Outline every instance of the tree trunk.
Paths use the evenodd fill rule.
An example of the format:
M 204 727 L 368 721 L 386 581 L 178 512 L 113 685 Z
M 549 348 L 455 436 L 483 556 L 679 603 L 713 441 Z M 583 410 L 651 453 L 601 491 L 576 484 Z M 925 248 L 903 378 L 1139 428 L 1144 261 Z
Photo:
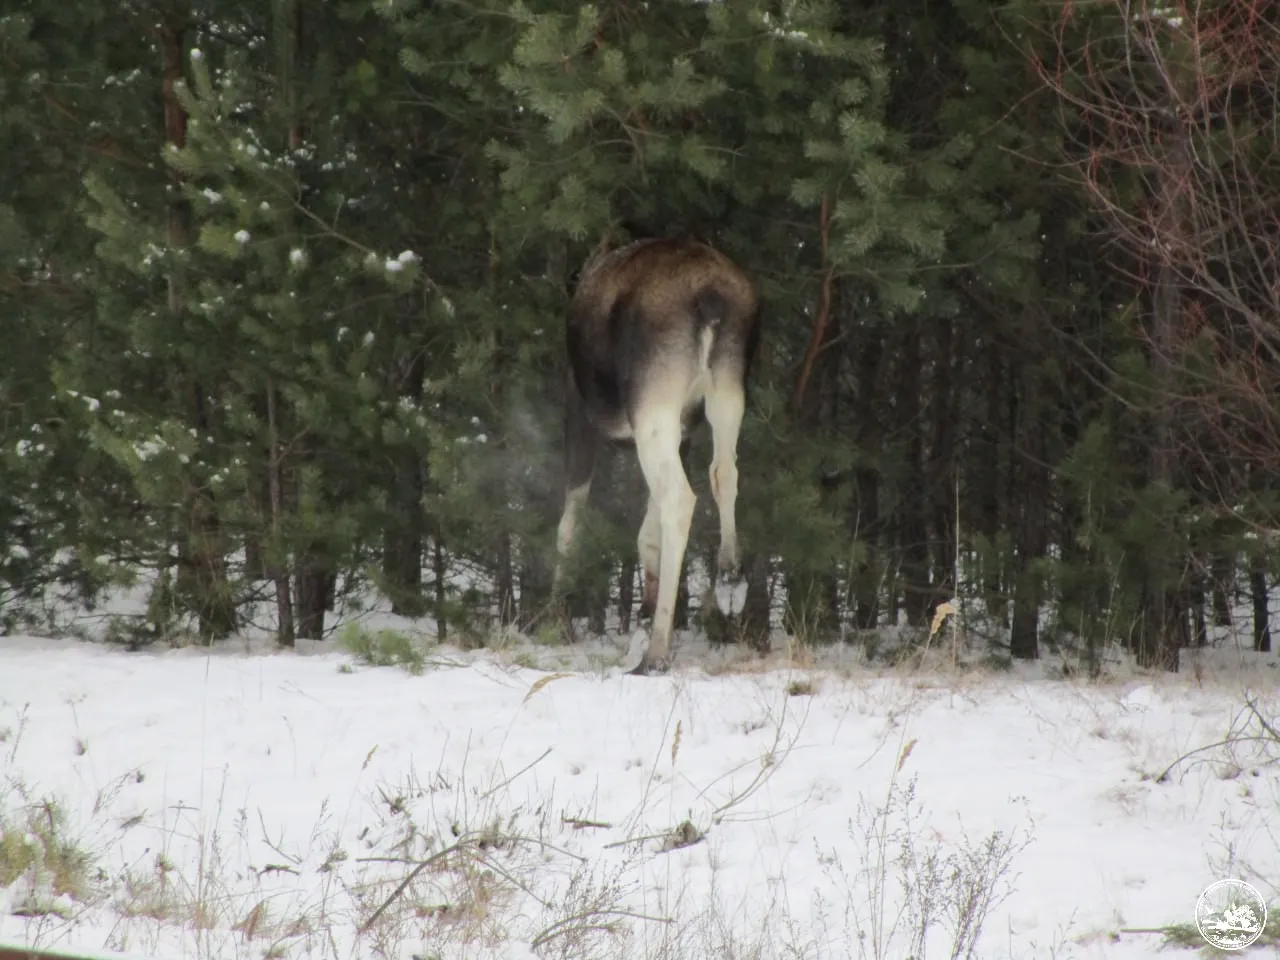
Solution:
M 930 617 L 938 604 L 955 596 L 958 573 L 957 567 L 956 502 L 958 477 L 955 454 L 955 430 L 960 415 L 956 407 L 954 383 L 955 349 L 953 324 L 948 320 L 938 320 L 936 328 L 937 338 L 933 388 L 930 399 L 928 417 L 932 422 L 933 434 L 930 455 L 925 466 L 932 531 L 931 543 L 933 556 L 932 598 L 927 611 Z
M 1015 580 L 1015 588 L 1012 617 L 1010 627 L 1010 655 L 1014 658 L 1024 660 L 1038 659 L 1039 654 L 1038 641 L 1038 621 L 1039 607 L 1036 587 L 1032 574 L 1025 569 L 1019 571 Z
M 757 550 L 744 559 L 743 567 L 748 586 L 745 602 L 738 629 L 738 639 L 758 651 L 764 653 L 770 650 L 770 630 L 771 624 L 769 586 L 769 574 L 770 564 L 768 554 Z
M 688 583 L 690 572 L 687 562 L 682 569 L 680 575 L 676 598 L 673 610 L 673 629 L 687 629 L 689 624 L 689 606 L 690 594 Z
M 879 625 L 880 611 L 880 595 L 883 584 L 883 563 L 880 555 L 879 474 L 875 467 L 858 468 L 856 476 L 857 503 L 854 509 L 856 537 L 861 546 L 861 555 L 854 571 L 855 624 L 858 629 L 867 630 L 874 629 Z
M 818 385 L 821 402 L 818 416 L 822 435 L 834 444 L 840 442 L 840 400 L 842 392 L 841 376 L 844 353 L 838 349 L 825 349 Z M 819 592 L 820 604 L 816 610 L 819 634 L 829 637 L 839 634 L 843 616 L 841 569 L 834 565 L 817 573 L 815 585 Z M 825 348 L 839 342 L 849 314 L 852 301 L 846 280 L 837 280 L 834 284 L 832 315 L 829 334 Z M 823 507 L 833 515 L 838 514 L 838 506 L 833 502 L 840 494 L 842 481 L 837 478 L 820 484 Z
M 1016 542 L 1015 562 L 1016 566 L 1014 599 L 1010 638 L 1010 653 L 1012 657 L 1025 660 L 1039 659 L 1038 630 L 1040 606 L 1040 589 L 1039 578 L 1033 565 L 1044 554 L 1045 532 L 1045 516 L 1044 503 L 1049 491 L 1038 467 L 1026 470 L 1029 488 L 1020 505 Z
M 1136 652 L 1137 663 L 1145 667 L 1155 667 L 1175 673 L 1179 670 L 1180 648 L 1190 645 L 1189 606 L 1186 591 L 1173 588 L 1160 589 L 1158 585 L 1148 583 L 1144 588 L 1141 606 L 1143 611 L 1138 632 Z
M 552 598 L 552 584 L 551 569 L 545 558 L 545 554 L 540 548 L 545 548 L 545 544 L 540 540 L 527 538 L 521 551 L 522 560 L 519 570 L 520 596 L 519 610 L 521 623 L 532 624 L 537 620 L 541 612 L 546 609 Z
M 301 561 L 296 576 L 298 619 L 298 636 L 306 639 L 323 640 L 325 616 L 334 588 L 332 573 L 312 554 Z
M 1265 555 L 1258 553 L 1251 558 L 1250 577 L 1250 588 L 1253 612 L 1253 644 L 1256 651 L 1269 654 L 1272 648 L 1269 621 L 1267 566 Z
M 215 503 L 208 489 L 197 488 L 191 492 L 189 508 L 189 532 L 185 542 L 180 548 L 180 556 L 186 556 L 198 616 L 200 637 L 207 643 L 228 636 L 237 628 L 238 620 L 234 597 L 225 562 L 224 539 Z M 200 436 L 208 436 L 210 427 L 204 393 L 198 382 L 192 388 L 195 427 Z
M 432 565 L 434 581 L 435 603 L 435 615 L 438 643 L 447 643 L 448 633 L 447 589 L 447 564 L 442 541 L 442 533 L 438 523 L 432 537 Z
M 920 627 L 927 624 L 932 597 L 929 579 L 930 556 L 927 529 L 927 507 L 924 477 L 923 442 L 920 428 L 921 406 L 921 338 L 917 324 L 910 323 L 905 330 L 901 350 L 896 397 L 897 421 L 907 433 L 902 499 L 898 509 L 897 530 L 903 603 L 909 626 Z
M 179 571 L 180 593 L 188 597 L 198 619 L 200 637 L 208 643 L 232 633 L 237 625 L 235 603 L 227 573 L 219 517 L 210 491 L 193 485 L 187 497 L 187 527 L 179 542 Z M 179 150 L 185 146 L 188 121 L 175 90 L 184 77 L 182 52 L 186 25 L 174 11 L 158 27 L 163 60 L 162 97 L 166 140 Z M 189 247 L 192 239 L 189 207 L 180 192 L 185 180 L 179 172 L 171 169 L 167 217 L 167 240 L 173 250 Z M 175 377 L 175 394 L 202 439 L 209 434 L 210 426 L 205 389 L 197 376 L 178 372 Z M 173 323 L 180 324 L 185 310 L 185 288 L 176 265 L 168 275 L 167 310 Z
M 495 590 L 499 624 L 505 626 L 515 622 L 517 611 L 515 595 L 515 582 L 512 558 L 512 534 L 505 524 L 497 534 L 495 546 Z
M 1019 365 L 1021 372 L 1013 437 L 1015 453 L 1011 460 L 1021 481 L 1017 485 L 1014 539 L 1014 595 L 1010 639 L 1011 657 L 1026 660 L 1038 659 L 1038 629 L 1042 589 L 1036 564 L 1044 557 L 1049 539 L 1047 506 L 1051 496 L 1051 480 L 1048 468 L 1046 405 L 1038 399 L 1043 394 L 1035 347 L 1040 318 L 1027 310 L 1022 333 L 1025 352 Z
M 1001 349 L 986 336 L 983 345 L 985 363 L 984 384 L 985 414 L 975 446 L 975 494 L 977 505 L 975 521 L 976 529 L 986 543 L 981 563 L 981 577 L 984 606 L 989 616 L 1001 624 L 1006 620 L 1008 604 L 1002 583 L 1003 559 L 1000 554 L 1001 512 L 1001 446 L 1000 439 L 1005 402 L 1004 373 Z
M 855 626 L 863 631 L 878 627 L 880 613 L 880 597 L 884 584 L 884 570 L 880 552 L 882 529 L 880 514 L 880 460 L 882 456 L 882 433 L 878 405 L 884 349 L 884 330 L 879 318 L 869 318 L 851 338 L 856 384 L 852 418 L 854 429 L 852 441 L 860 459 L 854 470 L 854 496 L 849 510 L 850 540 L 860 546 L 860 554 L 851 573 L 851 592 L 853 596 Z
M 253 505 L 251 525 L 244 532 L 242 542 L 245 557 L 244 576 L 248 580 L 270 579 L 271 573 L 266 555 L 271 522 L 271 497 L 269 475 L 270 448 L 268 443 L 267 460 L 267 473 L 250 475 L 247 479 L 246 500 Z M 268 409 L 265 390 L 259 395 L 252 396 L 256 415 L 260 421 L 268 419 Z
M 1177 271 L 1167 252 L 1161 254 L 1152 301 L 1152 363 L 1154 386 L 1153 434 L 1150 452 L 1151 483 L 1170 489 L 1174 484 L 1175 455 L 1174 435 L 1175 370 L 1173 357 L 1181 321 L 1182 298 Z M 1153 556 L 1143 559 L 1144 616 L 1138 638 L 1137 659 L 1140 664 L 1177 671 L 1178 651 L 1188 637 L 1183 566 L 1179 558 Z M 1183 236 L 1183 202 L 1178 193 L 1185 186 L 1178 181 L 1189 169 L 1188 144 L 1175 138 L 1169 149 L 1173 173 L 1163 185 L 1161 238 Z
M 1229 627 L 1232 623 L 1231 596 L 1234 591 L 1235 565 L 1235 557 L 1223 548 L 1213 551 L 1211 559 L 1210 589 L 1213 609 L 1213 621 L 1216 626 Z
M 395 452 L 392 468 L 391 513 L 384 531 L 383 574 L 394 614 L 412 617 L 422 616 L 427 606 L 422 591 L 422 565 L 426 522 L 423 500 L 425 491 L 424 465 L 417 450 L 405 448 Z M 419 352 L 410 363 L 404 382 L 398 385 L 398 393 L 419 408 L 422 402 L 426 367 L 425 353 Z
M 281 443 L 277 393 L 273 381 L 269 380 L 267 389 L 268 451 L 268 483 L 269 489 L 271 544 L 270 553 L 272 560 L 267 573 L 274 585 L 277 614 L 277 644 L 292 648 L 295 644 L 294 615 L 282 525 L 284 511 L 283 448 Z
M 325 613 L 329 609 L 334 588 L 334 577 L 330 562 L 318 556 L 316 543 L 308 542 L 300 545 L 296 552 L 294 573 L 298 637 L 320 641 L 324 635 Z M 294 152 L 302 147 L 305 134 L 301 111 L 297 75 L 302 56 L 303 38 L 302 6 L 300 0 L 278 0 L 275 10 L 278 20 L 275 30 L 287 40 L 278 47 L 281 56 L 277 63 L 280 87 L 285 99 L 286 136 L 289 149 Z M 303 447 L 299 459 L 305 463 L 310 453 Z M 302 498 L 296 497 L 295 509 Z
M 320 641 L 324 636 L 325 613 L 333 606 L 336 578 L 329 546 L 321 537 L 303 539 L 294 546 L 294 570 L 297 637 Z M 315 455 L 304 442 L 295 442 L 297 468 L 292 471 L 294 507 L 297 511 L 304 500 L 298 488 L 302 477 L 300 469 Z M 318 473 L 322 486 L 315 495 L 322 509 L 327 509 L 332 497 L 330 491 L 323 486 L 324 474 Z
M 1203 572 L 1197 568 L 1190 580 L 1189 591 L 1192 619 L 1192 646 L 1202 648 L 1208 646 L 1208 632 L 1207 628 L 1205 578 Z
M 393 614 L 411 617 L 420 616 L 425 608 L 422 590 L 423 529 L 421 503 L 423 489 L 418 458 L 413 452 L 401 451 L 392 466 L 391 496 L 394 514 L 387 522 L 383 537 L 383 577 Z

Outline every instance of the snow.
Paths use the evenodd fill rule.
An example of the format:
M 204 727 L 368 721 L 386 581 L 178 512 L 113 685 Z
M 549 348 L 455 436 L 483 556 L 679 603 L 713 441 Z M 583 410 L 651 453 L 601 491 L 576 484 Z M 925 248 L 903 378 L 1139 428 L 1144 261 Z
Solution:
M 684 647 L 671 677 L 635 678 L 588 657 L 618 646 L 469 652 L 431 646 L 422 673 L 362 665 L 329 641 L 285 653 L 244 643 L 138 653 L 72 640 L 0 637 L 0 819 L 45 796 L 57 799 L 79 843 L 95 854 L 112 890 L 64 917 L 0 915 L 0 941 L 173 957 L 341 956 L 845 957 L 880 956 L 905 957 L 910 909 L 895 932 L 903 873 L 895 859 L 909 839 L 918 872 L 929 857 L 979 850 L 993 830 L 1008 844 L 1008 866 L 974 956 L 1143 959 L 1157 955 L 1160 936 L 1121 930 L 1192 923 L 1201 892 L 1224 876 L 1239 876 L 1275 898 L 1280 844 L 1266 826 L 1280 802 L 1278 770 L 1248 742 L 1195 755 L 1160 783 L 1155 778 L 1180 756 L 1238 730 L 1250 686 L 1264 690 L 1264 715 L 1275 716 L 1276 659 L 1212 650 L 1194 670 L 1091 682 L 1050 678 L 1043 670 L 934 671 L 735 660 Z M 393 899 L 414 862 L 456 848 Z M 948 924 L 940 917 L 929 955 L 950 955 Z M 0 894 L 12 909 L 33 881 L 27 876 Z M 886 902 L 880 927 L 870 906 L 878 877 Z M 556 655 L 570 660 L 555 674 L 530 666 Z M 356 929 L 390 900 L 367 934 Z M 697 843 L 663 850 L 671 835 Z M 1192 956 L 1170 946 L 1160 956 Z
M 134 448 L 136 454 L 142 461 L 147 461 L 161 455 L 168 448 L 163 438 L 157 436 L 152 438 L 135 443 Z

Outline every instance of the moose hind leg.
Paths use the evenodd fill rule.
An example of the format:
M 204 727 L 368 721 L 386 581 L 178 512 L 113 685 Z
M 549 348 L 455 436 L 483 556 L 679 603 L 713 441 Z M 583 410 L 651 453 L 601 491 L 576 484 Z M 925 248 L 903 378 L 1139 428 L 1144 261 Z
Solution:
M 637 544 L 644 582 L 641 609 L 644 615 L 651 616 L 655 613 L 660 572 L 661 548 L 662 545 L 658 503 L 652 494 L 650 494 L 646 511 L 638 535 Z
M 573 544 L 579 513 L 589 497 L 591 480 L 589 479 L 580 485 L 569 489 L 566 493 L 563 512 L 557 530 L 557 555 L 553 578 L 553 595 L 560 596 L 564 586 L 563 580 L 565 564 Z
M 658 587 L 649 645 L 635 673 L 665 672 L 670 664 L 670 645 L 676 598 L 696 499 L 681 463 L 679 452 L 681 439 L 680 412 L 678 408 L 662 405 L 642 406 L 637 415 L 634 432 L 637 454 L 651 496 L 651 509 L 656 507 L 659 540 Z
M 586 419 L 580 400 L 571 392 L 565 420 L 565 495 L 563 512 L 558 525 L 556 542 L 557 552 L 552 589 L 553 597 L 561 598 L 564 587 L 563 579 L 566 560 L 572 548 L 579 515 L 589 496 L 594 471 L 599 438 L 594 429 Z
M 742 575 L 736 527 L 736 503 L 738 492 L 737 445 L 745 407 L 745 398 L 741 379 L 728 371 L 716 370 L 705 399 L 705 409 L 713 440 L 713 456 L 710 468 L 710 486 L 717 506 L 720 524 L 720 540 L 715 591 L 717 606 L 727 617 L 740 615 L 745 605 L 748 584 Z

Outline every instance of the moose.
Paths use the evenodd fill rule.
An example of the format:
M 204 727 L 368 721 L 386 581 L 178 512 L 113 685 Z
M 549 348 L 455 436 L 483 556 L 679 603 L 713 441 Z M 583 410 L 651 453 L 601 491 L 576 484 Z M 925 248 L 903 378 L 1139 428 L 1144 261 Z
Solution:
M 721 525 L 715 591 L 717 606 L 726 615 L 739 616 L 747 600 L 736 529 L 737 445 L 745 407 L 746 382 L 759 342 L 759 295 L 752 281 L 733 261 L 712 247 L 692 238 L 646 238 L 588 259 L 567 309 L 565 339 L 568 360 L 565 420 L 565 488 L 563 512 L 558 527 L 553 593 L 559 596 L 564 561 L 571 549 L 578 512 L 588 498 L 598 450 L 604 442 L 633 444 L 648 490 L 648 503 L 636 544 L 644 573 L 644 608 L 653 612 L 649 643 L 633 674 L 665 673 L 669 668 L 675 603 L 696 499 L 682 465 L 681 452 L 692 431 L 705 420 L 710 426 L 714 448 L 708 477 Z

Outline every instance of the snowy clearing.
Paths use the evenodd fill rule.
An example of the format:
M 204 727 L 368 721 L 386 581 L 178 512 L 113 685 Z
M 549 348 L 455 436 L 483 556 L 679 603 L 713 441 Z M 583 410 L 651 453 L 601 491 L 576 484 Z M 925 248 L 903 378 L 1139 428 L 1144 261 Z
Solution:
M 0 891 L 0 941 L 173 957 L 460 957 L 903 958 L 927 926 L 929 956 L 947 956 L 981 909 L 954 907 L 958 895 L 994 896 L 972 956 L 983 958 L 1192 956 L 1156 934 L 1121 931 L 1191 923 L 1200 892 L 1225 875 L 1250 880 L 1273 902 L 1280 893 L 1280 779 L 1270 745 L 1242 742 L 1195 756 L 1155 783 L 1172 761 L 1245 725 L 1246 698 L 1261 691 L 1262 713 L 1276 716 L 1277 659 L 1227 651 L 1208 653 L 1201 670 L 1093 684 L 1049 679 L 1031 668 L 1002 673 L 743 666 L 713 675 L 685 666 L 668 678 L 633 678 L 598 669 L 556 674 L 517 666 L 493 653 L 435 652 L 422 675 L 360 665 L 328 643 L 295 653 L 185 650 L 131 653 L 83 642 L 0 637 L 0 824 L 66 817 L 63 835 L 93 854 L 90 889 L 75 901 L 24 875 Z

